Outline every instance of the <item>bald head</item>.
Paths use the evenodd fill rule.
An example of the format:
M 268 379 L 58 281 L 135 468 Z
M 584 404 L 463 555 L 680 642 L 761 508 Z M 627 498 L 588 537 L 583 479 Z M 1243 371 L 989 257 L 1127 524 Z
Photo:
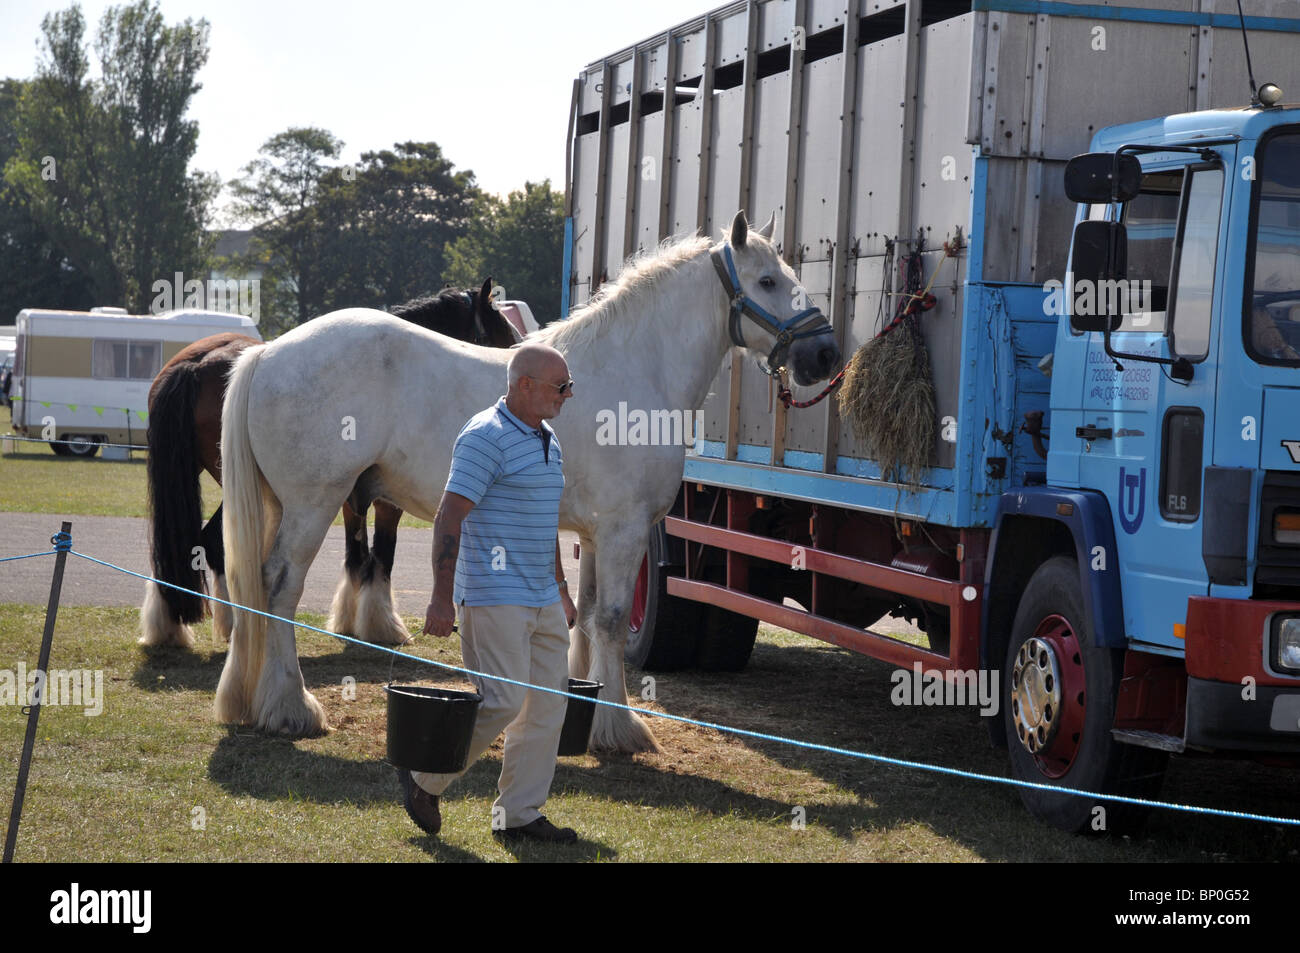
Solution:
M 526 343 L 515 347 L 508 363 L 508 391 L 506 397 L 507 408 L 528 425 L 537 428 L 543 420 L 556 417 L 573 392 L 567 364 L 562 354 L 552 347 L 537 343 Z
M 515 347 L 508 363 L 508 391 L 515 391 L 521 378 L 526 377 L 545 379 L 565 372 L 566 366 L 562 355 L 555 348 L 539 343 L 526 343 Z

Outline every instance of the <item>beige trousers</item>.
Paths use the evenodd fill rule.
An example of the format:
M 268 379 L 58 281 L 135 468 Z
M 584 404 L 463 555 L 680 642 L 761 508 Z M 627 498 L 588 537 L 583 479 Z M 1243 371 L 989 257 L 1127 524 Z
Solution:
M 492 812 L 493 827 L 514 827 L 527 824 L 539 817 L 553 778 L 560 735 L 567 706 L 567 697 L 490 679 L 474 678 L 476 688 L 483 697 L 469 749 L 466 770 L 473 765 L 505 729 L 505 745 L 498 791 Z M 457 607 L 465 667 L 567 692 L 569 631 L 561 601 L 538 609 L 509 605 Z M 439 795 L 466 771 L 450 774 L 412 772 L 413 780 L 428 793 Z

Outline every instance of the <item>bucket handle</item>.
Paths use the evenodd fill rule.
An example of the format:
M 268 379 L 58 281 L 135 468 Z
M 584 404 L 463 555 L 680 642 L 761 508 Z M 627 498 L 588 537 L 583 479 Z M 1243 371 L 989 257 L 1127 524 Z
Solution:
M 393 681 L 393 671 L 396 657 L 403 654 L 401 650 L 401 646 L 398 646 L 389 653 L 390 663 L 390 667 L 385 688 L 391 688 Z M 451 631 L 459 635 L 458 622 L 454 622 Z

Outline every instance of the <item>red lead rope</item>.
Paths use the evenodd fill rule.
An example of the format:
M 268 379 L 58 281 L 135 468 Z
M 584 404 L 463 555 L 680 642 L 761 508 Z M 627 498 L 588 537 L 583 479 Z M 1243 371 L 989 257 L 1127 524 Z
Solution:
M 944 254 L 922 293 L 918 295 L 911 295 L 911 300 L 890 323 L 883 328 L 875 337 L 881 337 L 898 327 L 908 316 L 932 309 L 936 306 L 937 300 L 930 290 L 944 260 L 949 257 L 955 257 L 957 250 L 952 247 L 949 242 L 943 242 Z M 843 368 L 816 397 L 806 401 L 796 401 L 790 389 L 786 386 L 782 377 L 777 396 L 787 408 L 805 409 L 818 403 L 830 394 L 842 382 L 845 372 Z
M 845 372 L 843 368 L 818 395 L 808 401 L 798 401 L 794 399 L 791 390 L 785 385 L 783 379 L 778 391 L 778 397 L 787 408 L 793 407 L 799 409 L 805 409 L 818 403 L 830 394 L 842 382 Z

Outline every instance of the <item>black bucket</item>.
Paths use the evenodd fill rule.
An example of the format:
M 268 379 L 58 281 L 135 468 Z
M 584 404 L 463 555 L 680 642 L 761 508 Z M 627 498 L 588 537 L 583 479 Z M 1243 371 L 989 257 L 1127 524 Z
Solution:
M 596 707 L 595 702 L 568 698 L 565 719 L 560 738 L 557 756 L 571 756 L 582 755 L 586 753 Z M 568 692 L 594 700 L 605 684 L 599 682 L 572 678 L 568 679 Z
M 479 706 L 483 698 L 477 693 L 450 689 L 409 685 L 384 685 L 387 696 L 387 753 L 390 764 L 410 770 L 438 773 L 455 773 L 465 768 Z

